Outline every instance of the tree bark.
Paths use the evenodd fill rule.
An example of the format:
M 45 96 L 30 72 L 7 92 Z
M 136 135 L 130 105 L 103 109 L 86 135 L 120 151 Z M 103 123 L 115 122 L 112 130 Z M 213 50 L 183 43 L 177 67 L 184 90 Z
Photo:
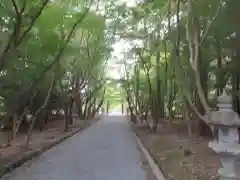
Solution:
M 35 113 L 32 121 L 30 126 L 28 130 L 28 133 L 26 138 L 25 147 L 27 147 L 28 146 L 32 135 L 32 131 L 34 127 L 38 114 L 40 114 L 43 109 L 48 105 L 49 101 L 49 100 L 51 96 L 52 91 L 55 84 L 56 77 L 56 73 L 55 72 L 52 78 L 52 81 L 48 90 L 48 92 L 43 104 L 41 106 Z

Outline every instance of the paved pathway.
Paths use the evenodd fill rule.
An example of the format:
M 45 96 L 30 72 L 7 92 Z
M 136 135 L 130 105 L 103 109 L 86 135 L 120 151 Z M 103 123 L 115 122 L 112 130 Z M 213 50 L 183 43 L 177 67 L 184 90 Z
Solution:
M 145 180 L 145 172 L 141 168 L 140 155 L 137 149 L 135 140 L 131 133 L 129 128 L 123 118 L 123 117 L 106 116 L 101 121 L 82 132 L 65 141 L 56 147 L 48 151 L 35 160 L 25 164 L 6 176 L 1 180 Z

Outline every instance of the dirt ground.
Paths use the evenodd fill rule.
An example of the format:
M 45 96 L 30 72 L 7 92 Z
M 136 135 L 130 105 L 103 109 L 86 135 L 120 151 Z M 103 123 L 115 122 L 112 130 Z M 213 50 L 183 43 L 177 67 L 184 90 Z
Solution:
M 174 124 L 170 124 L 164 123 L 157 133 L 151 133 L 144 127 L 139 127 L 133 126 L 133 129 L 137 134 L 142 141 L 145 146 L 150 152 L 159 166 L 165 176 L 166 180 L 217 180 L 217 170 L 220 166 L 220 162 L 217 155 L 211 150 L 208 146 L 209 139 L 192 136 L 190 137 L 186 134 L 187 130 L 182 131 L 180 126 L 179 128 L 179 123 Z
M 96 120 L 78 120 L 74 121 L 74 124 L 69 126 L 69 128 L 68 132 L 63 132 L 63 120 L 56 120 L 58 121 L 51 122 L 47 124 L 45 128 L 42 132 L 34 130 L 29 147 L 27 150 L 23 148 L 23 146 L 25 142 L 26 134 L 18 134 L 16 140 L 12 141 L 11 146 L 7 147 L 5 147 L 5 146 L 9 132 L 0 132 L 0 168 L 7 164 L 12 162 L 14 160 L 18 159 L 26 154 L 36 150 L 39 150 L 44 147 L 55 142 L 56 141 L 80 129 L 82 129 L 86 127 L 95 121 Z

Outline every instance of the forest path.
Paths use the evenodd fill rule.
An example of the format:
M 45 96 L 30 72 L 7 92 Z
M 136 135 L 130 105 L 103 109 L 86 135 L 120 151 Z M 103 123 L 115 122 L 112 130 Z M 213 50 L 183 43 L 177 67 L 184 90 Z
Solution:
M 100 121 L 87 129 L 79 133 L 41 155 L 40 157 L 28 162 L 2 178 L 4 180 L 78 180 L 146 180 L 146 174 L 141 165 L 140 153 L 136 145 L 136 140 L 123 116 L 106 116 L 104 115 Z

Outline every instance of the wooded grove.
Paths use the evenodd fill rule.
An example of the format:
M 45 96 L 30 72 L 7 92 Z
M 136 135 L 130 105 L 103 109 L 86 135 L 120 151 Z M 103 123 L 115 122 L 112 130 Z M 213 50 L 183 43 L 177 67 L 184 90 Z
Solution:
M 126 98 L 130 115 L 133 122 L 137 120 L 144 121 L 152 131 L 156 131 L 157 126 L 164 119 L 173 120 L 182 119 L 189 124 L 189 132 L 196 133 L 200 135 L 213 135 L 207 124 L 209 119 L 205 117 L 211 110 L 216 109 L 216 99 L 225 91 L 232 96 L 234 110 L 240 114 L 239 99 L 239 57 L 240 27 L 238 27 L 238 9 L 240 6 L 240 2 L 236 0 L 213 0 L 209 1 L 205 0 L 160 0 L 158 1 L 148 1 L 140 2 L 135 6 L 130 7 L 123 4 L 117 7 L 118 11 L 117 19 L 118 23 L 116 34 L 127 41 L 131 46 L 130 50 L 125 51 L 126 57 L 119 60 L 126 68 L 125 78 L 122 78 L 122 86 L 125 90 Z M 153 122 L 146 120 L 151 118 Z
M 42 130 L 48 122 L 58 119 L 63 116 L 64 131 L 68 131 L 68 125 L 72 124 L 72 114 L 73 112 L 78 114 L 79 119 L 90 119 L 95 116 L 103 104 L 105 91 L 105 69 L 111 50 L 111 45 L 113 41 L 113 32 L 112 28 L 107 29 L 106 16 L 101 12 L 107 11 L 106 6 L 101 6 L 99 1 L 74 1 L 26 0 L 3 0 L 0 7 L 1 25 L 1 39 L 0 44 L 1 48 L 0 59 L 0 75 L 1 125 L 2 129 L 11 129 L 9 142 L 14 139 L 17 133 L 21 129 L 27 133 L 26 145 L 29 143 L 33 129 L 38 129 Z
M 109 107 L 111 96 L 104 102 L 105 94 L 113 92 L 111 83 L 120 83 L 122 88 L 118 97 L 117 104 L 126 101 L 132 122 L 143 121 L 152 131 L 156 131 L 159 123 L 165 118 L 170 122 L 177 119 L 182 119 L 189 124 L 189 132 L 201 135 L 212 135 L 211 131 L 206 124 L 208 120 L 204 115 L 216 108 L 216 99 L 224 90 L 232 95 L 234 110 L 240 114 L 239 95 L 239 87 L 240 75 L 238 70 L 240 54 L 239 48 L 240 38 L 240 29 L 238 25 L 238 9 L 240 5 L 240 1 L 236 0 L 149 0 L 137 2 L 133 6 L 113 1 L 77 0 L 68 2 L 59 0 L 3 0 L 0 7 L 1 23 L 0 83 L 1 117 L 1 129 L 11 129 L 9 141 L 14 139 L 19 129 L 23 129 L 27 134 L 26 144 L 29 143 L 33 129 L 43 129 L 48 122 L 63 116 L 64 130 L 68 131 L 68 125 L 73 123 L 72 116 L 73 111 L 78 114 L 79 119 L 90 119 L 96 115 L 104 105 Z M 132 47 L 123 52 L 124 57 L 117 60 L 124 68 L 125 74 L 116 81 L 110 80 L 106 72 L 106 67 L 112 51 L 112 45 L 121 39 L 126 41 Z

